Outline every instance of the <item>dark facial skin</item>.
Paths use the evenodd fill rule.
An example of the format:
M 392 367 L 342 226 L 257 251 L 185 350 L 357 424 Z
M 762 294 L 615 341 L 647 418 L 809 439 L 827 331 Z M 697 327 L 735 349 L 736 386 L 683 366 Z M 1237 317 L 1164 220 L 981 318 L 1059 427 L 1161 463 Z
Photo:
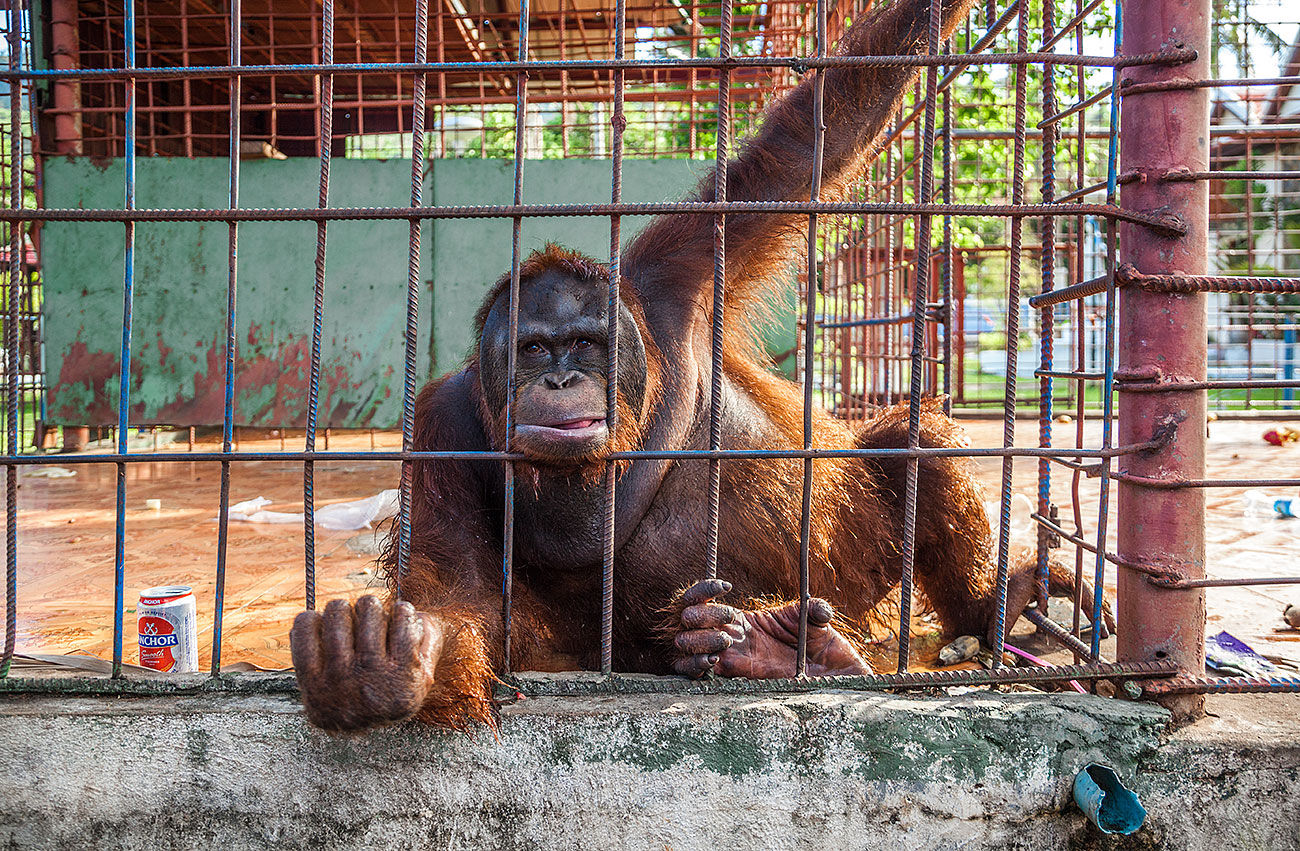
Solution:
M 582 281 L 558 269 L 549 269 L 532 280 L 521 282 L 516 366 L 515 431 L 512 447 L 540 462 L 567 465 L 598 457 L 608 444 L 606 371 L 608 363 L 607 294 L 604 281 Z M 491 308 L 480 341 L 480 382 L 488 405 L 495 411 L 504 411 L 507 395 L 508 304 L 504 293 Z M 620 308 L 620 392 L 638 407 L 645 392 L 645 356 L 639 333 L 625 307 Z

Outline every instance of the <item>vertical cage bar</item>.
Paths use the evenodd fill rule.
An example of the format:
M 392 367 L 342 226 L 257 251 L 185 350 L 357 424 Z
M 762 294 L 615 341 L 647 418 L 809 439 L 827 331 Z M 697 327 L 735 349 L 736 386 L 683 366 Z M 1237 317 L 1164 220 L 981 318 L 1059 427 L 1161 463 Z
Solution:
M 409 221 L 408 242 L 407 296 L 405 318 L 402 426 L 402 452 L 414 450 L 414 408 L 417 391 L 416 362 L 421 264 L 421 222 L 417 217 Z M 413 76 L 412 142 L 410 192 L 410 207 L 421 207 L 424 164 L 424 128 L 426 104 L 426 73 L 418 70 Z M 394 583 L 398 598 L 401 594 L 403 579 L 409 566 L 412 528 L 411 523 L 411 506 L 414 466 L 410 460 L 403 460 L 400 485 L 398 561 Z M 428 0 L 416 0 L 415 62 L 427 62 Z M 325 445 L 328 450 L 328 428 Z
M 1006 369 L 1003 406 L 1003 447 L 1010 448 L 1015 444 L 1015 430 L 1021 270 L 1022 219 L 1009 219 L 1010 226 L 1007 312 L 1006 317 Z M 1002 459 L 1000 493 L 997 586 L 997 602 L 994 627 L 993 668 L 999 668 L 1003 662 L 1005 634 L 1009 625 L 1013 625 L 1020 613 L 1007 611 L 1007 593 L 1009 577 L 1010 537 L 1013 460 L 1010 455 Z M 1024 190 L 1027 103 L 1027 67 L 1020 63 L 1015 70 L 1014 139 L 1011 204 L 1023 204 Z M 1017 15 L 1017 52 L 1026 52 L 1028 45 L 1028 4 L 1021 3 Z
M 117 450 L 120 455 L 127 454 L 128 442 L 134 284 L 135 222 L 127 221 L 125 225 L 123 315 L 117 436 Z M 115 596 L 112 677 L 120 677 L 122 672 L 124 596 L 126 464 L 120 460 L 116 466 L 114 589 Z M 136 155 L 135 134 L 136 102 L 135 79 L 132 75 L 125 80 L 125 120 L 124 143 L 125 189 L 124 207 L 128 210 L 134 209 L 136 201 Z M 124 0 L 124 39 L 125 67 L 132 70 L 136 67 L 134 0 Z
M 228 222 L 228 267 L 222 453 L 231 453 L 234 439 L 234 397 L 235 363 L 237 346 L 236 317 L 238 274 L 238 222 Z M 220 670 L 229 520 L 230 460 L 222 458 L 221 469 L 216 582 L 214 596 L 214 627 L 211 660 L 211 675 L 216 676 Z M 231 210 L 239 207 L 242 76 L 230 75 L 230 117 L 228 202 Z M 229 63 L 233 68 L 242 63 L 242 0 L 231 0 Z
M 305 451 L 315 452 L 320 398 L 320 376 L 327 248 L 327 222 L 322 220 L 317 223 L 317 232 L 313 294 L 313 317 L 308 409 L 305 437 Z M 331 72 L 317 75 L 317 84 L 320 94 L 317 147 L 319 167 L 318 209 L 326 209 L 329 204 L 330 169 L 332 152 L 334 76 Z M 304 553 L 305 609 L 314 610 L 316 606 L 316 566 L 314 516 L 314 461 L 308 459 L 304 464 Z M 334 0 L 322 0 L 321 64 L 332 65 L 334 60 Z
M 930 257 L 933 219 L 931 213 L 920 213 L 917 220 L 915 249 L 916 257 L 911 308 L 908 448 L 913 449 L 920 447 L 920 423 L 926 336 L 925 309 L 930 287 Z M 906 489 L 904 507 L 903 548 L 903 567 L 900 585 L 900 606 L 898 672 L 905 673 L 909 667 L 910 649 L 910 623 L 912 608 L 916 529 L 916 507 L 919 476 L 919 457 L 910 454 L 906 463 Z M 936 131 L 936 105 L 938 94 L 939 67 L 933 65 L 926 68 L 926 102 L 920 158 L 920 203 L 928 203 L 934 193 L 934 158 Z M 934 56 L 940 52 L 942 9 L 941 0 L 930 0 L 927 55 Z
M 1209 89 L 1195 88 L 1144 94 L 1122 102 L 1124 171 L 1135 171 L 1144 178 L 1124 185 L 1122 207 L 1131 210 L 1166 210 L 1182 217 L 1188 228 L 1184 237 L 1167 238 L 1128 224 L 1122 228 L 1123 259 L 1145 274 L 1207 273 L 1208 181 L 1168 182 L 1163 175 L 1180 168 L 1200 173 L 1208 169 Z M 1170 379 L 1204 381 L 1207 371 L 1206 295 L 1200 294 L 1150 293 L 1135 288 L 1125 290 L 1121 304 L 1119 356 L 1123 371 L 1153 370 Z M 1121 571 L 1118 577 L 1119 619 L 1125 625 L 1142 624 L 1118 632 L 1118 661 L 1170 659 L 1186 674 L 1201 675 L 1204 667 L 1205 597 L 1202 589 L 1161 590 L 1135 572 Z M 1202 489 L 1146 489 L 1127 480 L 1119 484 L 1118 552 L 1122 558 L 1146 564 L 1177 564 L 1191 580 L 1205 576 L 1205 503 Z M 1119 400 L 1121 441 L 1148 439 L 1162 424 L 1177 423 L 1174 437 L 1162 449 L 1125 458 L 1129 474 L 1166 480 L 1204 478 L 1206 391 L 1172 389 L 1159 393 L 1123 393 Z M 1171 45 L 1195 48 L 1199 56 L 1189 65 L 1176 68 L 1154 65 L 1129 70 L 1131 80 L 1147 82 L 1208 76 L 1209 0 L 1120 0 L 1126 22 L 1121 46 L 1127 55 Z M 1193 717 L 1203 712 L 1203 697 L 1186 695 L 1160 699 L 1178 717 Z
M 610 275 L 607 306 L 607 365 L 606 420 L 608 440 L 614 443 L 618 426 L 619 323 L 621 260 L 621 217 L 614 213 L 610 218 Z M 617 461 L 607 461 L 605 468 L 605 488 L 602 573 L 601 638 L 601 670 L 605 675 L 612 672 L 612 634 Z M 611 204 L 621 203 L 623 152 L 623 136 L 626 124 L 624 112 L 624 69 L 618 68 L 613 71 L 613 88 Z M 616 60 L 623 60 L 625 46 L 626 9 L 625 0 L 616 1 L 614 54 Z
M 7 410 L 6 453 L 15 457 L 20 452 L 19 407 L 19 296 L 22 284 L 23 230 L 21 221 L 9 222 L 8 314 L 4 341 L 7 358 Z M 16 643 L 17 574 L 17 466 L 8 463 L 6 470 L 6 615 L 3 656 L 0 660 L 0 678 L 8 676 Z M 22 207 L 23 143 L 21 128 L 22 106 L 22 81 L 11 77 L 9 96 L 10 117 L 9 148 L 10 209 Z M 23 2 L 16 0 L 8 8 L 9 24 L 8 32 L 9 70 L 20 71 L 22 50 Z
M 1085 301 L 1080 299 L 1072 304 L 1075 326 L 1073 363 L 1076 372 L 1082 373 L 1087 368 Z M 1081 634 L 1083 591 L 1084 549 L 1076 544 L 1071 634 L 1077 639 Z M 1084 187 L 1086 178 L 1086 110 L 1080 110 L 1076 117 L 1075 170 L 1075 187 Z M 1086 383 L 1081 378 L 1074 383 L 1075 401 L 1075 446 L 1083 446 L 1086 417 Z M 1074 242 L 1077 247 L 1074 256 L 1073 280 L 1085 280 L 1085 255 L 1083 248 L 1086 219 L 1081 215 L 1074 219 Z M 1074 469 L 1071 479 L 1071 497 L 1075 536 L 1082 538 L 1084 532 L 1080 494 L 1081 470 Z M 1075 53 L 1082 56 L 1084 48 L 1084 32 L 1081 20 L 1084 0 L 1076 0 L 1075 19 L 1081 21 L 1075 28 Z M 1075 68 L 1074 78 L 1076 93 L 1081 101 L 1085 87 L 1085 69 L 1080 65 Z M 1076 652 L 1075 663 L 1082 659 Z
M 1102 448 L 1110 448 L 1113 442 L 1115 350 L 1115 331 L 1118 293 L 1115 281 L 1118 236 L 1116 222 L 1107 220 L 1106 262 L 1107 278 L 1103 345 L 1104 371 L 1102 397 Z M 1090 649 L 1093 662 L 1100 658 L 1101 631 L 1098 627 L 1104 593 L 1105 555 L 1109 526 L 1110 478 L 1111 459 L 1105 456 L 1100 463 L 1101 479 L 1098 500 L 1098 520 L 1096 554 L 1094 564 L 1094 591 L 1090 618 L 1092 625 Z M 1121 101 L 1119 87 L 1120 73 L 1117 68 L 1112 70 L 1110 95 L 1111 101 L 1108 146 L 1106 202 L 1109 207 L 1116 205 L 1118 188 L 1119 138 Z M 1116 0 L 1115 15 L 1114 51 L 1117 56 L 1122 53 L 1125 22 L 1123 0 Z
M 520 285 L 520 247 L 522 216 L 512 218 L 512 253 L 509 294 L 507 372 L 508 376 L 505 424 L 505 451 L 511 451 L 513 442 L 517 360 Z M 509 674 L 511 670 L 511 655 L 515 513 L 515 466 L 513 461 L 505 461 L 505 491 L 502 612 L 503 622 L 503 672 Z M 525 151 L 525 126 L 528 74 L 521 70 L 516 77 L 515 132 L 515 161 L 513 179 L 513 204 L 523 204 L 523 163 Z M 529 0 L 520 0 L 518 59 L 525 62 L 528 58 Z
M 1055 164 L 1058 123 L 1052 122 L 1043 128 L 1041 155 L 1042 203 L 1051 204 L 1055 197 Z M 1055 247 L 1055 218 L 1045 214 L 1040 229 L 1040 260 L 1041 292 L 1045 293 L 1054 290 Z M 1039 381 L 1039 448 L 1052 446 L 1053 378 L 1044 374 Z M 1048 306 L 1040 312 L 1040 369 L 1046 373 L 1052 370 L 1054 358 L 1054 307 Z M 1043 615 L 1047 617 L 1049 531 L 1039 523 L 1037 527 L 1037 553 L 1038 599 L 1044 605 Z M 1038 464 L 1038 515 L 1045 517 L 1050 515 L 1051 493 L 1051 462 L 1046 458 L 1040 458 Z M 1057 113 L 1053 62 L 1044 62 L 1042 82 L 1042 113 L 1045 118 Z M 1055 0 L 1046 0 L 1042 7 L 1044 44 L 1049 43 L 1055 36 Z
M 811 449 L 813 444 L 813 357 L 815 343 L 818 251 L 817 246 L 818 215 L 810 212 L 807 230 L 807 278 L 804 325 L 803 418 L 803 449 Z M 811 505 L 813 482 L 813 459 L 809 456 L 803 460 L 803 472 L 800 541 L 800 601 L 795 676 L 806 675 L 808 623 L 810 592 Z M 819 67 L 814 72 L 812 121 L 814 140 L 810 200 L 815 203 L 820 200 L 825 134 L 824 109 L 824 69 Z M 825 57 L 827 33 L 825 0 L 818 0 L 816 8 L 816 54 L 819 59 Z M 833 249 L 827 252 L 827 273 L 836 256 Z
M 721 395 L 726 267 L 726 215 L 718 212 L 714 219 L 714 268 L 712 316 L 710 391 L 710 449 L 716 451 L 721 445 Z M 718 70 L 717 114 L 714 200 L 727 201 L 727 174 L 729 139 L 731 124 L 731 67 L 725 64 Z M 717 578 L 721 466 L 721 460 L 713 456 L 709 461 L 709 483 L 706 552 L 706 578 Z M 732 0 L 721 0 L 720 12 L 719 55 L 724 61 L 730 59 L 732 47 Z M 805 358 L 811 358 L 811 352 L 805 352 Z
M 943 402 L 944 413 L 950 416 L 952 411 L 953 375 L 953 297 L 952 284 L 954 251 L 953 230 L 953 218 L 950 212 L 945 212 L 943 219 L 943 253 L 941 295 L 943 331 L 942 350 Z M 944 88 L 942 97 L 943 127 L 942 165 L 943 169 L 942 192 L 942 202 L 946 205 L 953 203 L 953 129 L 953 113 L 951 97 L 952 84 Z M 945 45 L 945 52 L 952 52 L 951 38 Z M 945 77 L 950 73 L 950 68 L 946 65 L 943 69 Z

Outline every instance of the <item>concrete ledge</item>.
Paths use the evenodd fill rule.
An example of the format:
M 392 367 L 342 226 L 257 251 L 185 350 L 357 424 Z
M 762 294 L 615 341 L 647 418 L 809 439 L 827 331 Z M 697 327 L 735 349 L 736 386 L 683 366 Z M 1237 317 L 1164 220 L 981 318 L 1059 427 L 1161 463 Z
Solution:
M 1221 717 L 1166 737 L 1164 711 L 1149 705 L 1084 697 L 972 692 L 945 698 L 839 693 L 764 698 L 652 696 L 533 699 L 503 709 L 500 736 L 447 734 L 412 725 L 361 736 L 333 738 L 308 727 L 288 697 L 223 695 L 130 698 L 4 697 L 0 704 L 0 848 L 415 848 L 800 848 L 1034 849 L 1063 847 L 1300 848 L 1300 727 L 1294 698 L 1266 698 L 1247 724 Z M 1142 832 L 1119 842 L 1102 838 L 1067 800 L 1073 775 L 1089 760 L 1110 764 L 1136 790 L 1151 814 Z

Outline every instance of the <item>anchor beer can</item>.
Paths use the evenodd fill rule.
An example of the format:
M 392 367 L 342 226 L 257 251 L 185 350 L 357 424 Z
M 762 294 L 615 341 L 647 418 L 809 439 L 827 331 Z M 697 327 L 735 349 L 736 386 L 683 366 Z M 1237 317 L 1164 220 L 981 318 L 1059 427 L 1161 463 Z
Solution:
M 140 664 L 145 667 L 167 672 L 196 672 L 198 668 L 197 624 L 195 598 L 190 586 L 158 586 L 141 591 L 137 611 L 137 623 Z

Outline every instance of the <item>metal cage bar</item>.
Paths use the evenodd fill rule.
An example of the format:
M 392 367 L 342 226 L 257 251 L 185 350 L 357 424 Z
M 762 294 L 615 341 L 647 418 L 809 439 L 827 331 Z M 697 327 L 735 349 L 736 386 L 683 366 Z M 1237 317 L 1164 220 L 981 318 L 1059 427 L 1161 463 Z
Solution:
M 616 0 L 611 46 L 579 22 L 537 16 L 524 1 L 515 17 L 486 12 L 485 26 L 509 27 L 516 44 L 464 60 L 441 39 L 449 10 L 436 11 L 437 50 L 430 60 L 428 0 L 417 0 L 413 26 L 394 9 L 381 16 L 393 35 L 377 61 L 336 62 L 338 32 L 381 22 L 358 7 L 336 22 L 333 0 L 301 20 L 286 12 L 267 45 L 244 45 L 244 9 L 205 18 L 182 2 L 180 18 L 190 30 L 229 26 L 226 56 L 190 43 L 169 54 L 153 36 L 154 10 L 138 19 L 132 0 L 124 0 L 120 22 L 109 12 L 86 22 L 105 42 L 86 48 L 80 66 L 43 68 L 22 61 L 23 5 L 9 11 L 10 152 L 9 277 L 7 312 L 7 613 L 4 673 L 14 652 L 17 597 L 17 477 L 42 457 L 20 454 L 19 332 L 25 233 L 49 222 L 121 222 L 125 232 L 122 345 L 115 450 L 66 457 L 67 465 L 112 464 L 116 468 L 113 676 L 122 677 L 127 465 L 178 460 L 219 462 L 221 483 L 211 675 L 221 670 L 231 464 L 279 459 L 303 464 L 305 600 L 316 607 L 315 464 L 348 460 L 401 462 L 402 479 L 395 545 L 397 591 L 412 559 L 412 487 L 417 462 L 444 459 L 492 463 L 503 471 L 502 674 L 511 673 L 515 515 L 514 406 L 524 219 L 553 216 L 609 219 L 607 415 L 609 435 L 617 433 L 622 219 L 638 214 L 709 214 L 715 223 L 708 450 L 614 452 L 604 465 L 599 670 L 613 673 L 618 465 L 652 458 L 709 464 L 705 575 L 717 578 L 723 464 L 747 460 L 799 460 L 803 471 L 799 543 L 799 620 L 794 681 L 697 687 L 782 691 L 825 685 L 876 688 L 968 683 L 1145 678 L 1180 671 L 1179 680 L 1142 687 L 1143 693 L 1195 707 L 1180 695 L 1201 691 L 1290 688 L 1287 682 L 1229 683 L 1196 679 L 1199 645 L 1122 640 L 1117 665 L 1102 660 L 1099 629 L 1082 639 L 1082 616 L 1099 623 L 1107 561 L 1116 566 L 1123 623 L 1166 607 L 1169 622 L 1192 624 L 1205 587 L 1293 583 L 1294 577 L 1207 578 L 1194 547 L 1135 540 L 1130 507 L 1142 500 L 1197 528 L 1191 504 L 1205 488 L 1295 484 L 1297 479 L 1211 479 L 1195 465 L 1151 467 L 1177 450 L 1196 453 L 1195 428 L 1153 429 L 1174 398 L 1196 415 L 1207 391 L 1283 392 L 1300 385 L 1294 377 L 1260 377 L 1252 359 L 1245 379 L 1146 369 L 1126 342 L 1150 334 L 1148 303 L 1196 310 L 1205 293 L 1292 294 L 1296 279 L 1259 268 L 1252 253 L 1244 275 L 1216 275 L 1202 262 L 1163 267 L 1147 255 L 1151 245 L 1190 244 L 1205 236 L 1202 199 L 1210 182 L 1243 181 L 1246 236 L 1254 234 L 1254 182 L 1300 179 L 1300 171 L 1256 163 L 1253 153 L 1268 140 L 1252 126 L 1221 127 L 1205 139 L 1246 140 L 1242 169 L 1185 150 L 1184 162 L 1146 162 L 1140 113 L 1209 100 L 1209 89 L 1243 82 L 1212 76 L 1195 26 L 1176 44 L 1149 36 L 1156 26 L 1125 27 L 1137 6 L 1117 2 L 1114 56 L 1084 56 L 1084 26 L 1103 0 L 1076 0 L 1070 20 L 1057 28 L 1055 6 L 1043 9 L 1041 45 L 1031 45 L 1031 5 L 1018 2 L 944 44 L 933 0 L 924 55 L 844 57 L 829 51 L 841 6 L 823 1 L 799 14 L 776 3 L 764 24 L 725 0 L 707 29 L 691 3 L 688 56 L 642 51 L 643 4 Z M 130 449 L 135 227 L 142 222 L 223 222 L 229 238 L 221 451 L 172 454 Z M 457 219 L 504 219 L 512 225 L 506 437 L 500 452 L 427 451 L 415 442 L 423 225 Z M 851 679 L 807 678 L 814 464 L 844 458 L 901 458 L 907 462 L 897 674 Z M 337 221 L 405 221 L 409 228 L 400 451 L 329 450 L 317 450 L 328 225 Z M 727 284 L 726 220 L 736 213 L 807 216 L 806 273 L 801 322 L 803 446 L 787 450 L 727 450 L 721 428 Z M 1001 460 L 994 671 L 944 674 L 910 670 L 918 485 L 925 460 L 955 457 Z M 303 451 L 240 451 L 236 419 L 238 235 L 242 225 L 269 222 L 314 222 L 316 235 L 308 412 Z M 1072 627 L 1029 616 L 1085 664 L 1027 671 L 1003 666 L 1008 580 L 1013 459 L 1038 459 L 1036 524 L 1039 595 L 1046 596 L 1048 551 L 1058 538 L 1076 548 L 1076 597 Z M 921 398 L 941 388 L 962 400 L 967 264 L 1004 264 L 1002 446 L 934 449 L 920 446 Z M 821 202 L 823 79 L 827 69 L 905 66 L 922 75 L 882 141 L 882 159 L 854 201 Z M 23 197 L 23 87 L 49 83 L 58 95 L 42 113 L 65 128 L 74 117 L 99 134 L 83 140 L 126 159 L 125 202 L 121 209 L 53 207 Z M 726 166 L 755 103 L 808 70 L 813 73 L 813 187 L 807 202 L 729 201 Z M 622 167 L 633 125 L 666 102 L 687 103 L 692 155 L 705 122 L 696 112 L 705 98 L 714 104 L 713 201 L 625 203 Z M 447 153 L 447 116 L 466 106 L 512 114 L 513 196 L 510 204 L 431 207 L 423 198 L 429 147 Z M 563 103 L 558 131 L 566 155 L 583 127 L 612 155 L 609 204 L 526 203 L 522 187 L 532 105 Z M 228 144 L 229 190 L 225 208 L 153 208 L 136 205 L 137 152 L 208 151 L 215 140 Z M 409 206 L 339 207 L 330 204 L 330 163 L 338 145 L 364 147 L 380 122 L 390 120 L 411 163 Z M 309 146 L 319 162 L 316 206 L 249 209 L 239 204 L 241 141 Z M 819 400 L 847 419 L 866 419 L 876 404 L 908 404 L 906 448 L 817 449 L 811 408 Z M 964 141 L 1010 140 L 1009 197 L 972 203 L 963 199 Z M 1038 316 L 1037 446 L 1017 446 L 1015 430 L 1022 300 Z M 999 128 L 960 127 L 960 76 L 992 68 L 1006 74 L 1005 98 L 987 106 L 1015 116 Z M 963 219 L 995 220 L 1006 236 L 1000 245 L 957 247 Z M 1052 512 L 1052 467 L 1070 471 L 1073 531 Z M 1052 422 L 1058 402 L 1077 406 L 1073 445 L 1054 443 Z M 1100 479 L 1094 530 L 1079 512 L 1083 476 Z M 1103 274 L 1087 271 L 1081 243 L 1090 232 L 1105 241 Z M 183 83 L 184 132 L 166 129 L 178 107 L 160 95 L 166 81 Z M 1107 552 L 1112 479 L 1122 504 L 1118 553 Z M 1025 203 L 1034 143 L 1040 146 L 1041 203 Z M 1090 173 L 1084 146 L 1106 140 L 1105 181 Z M 1085 312 L 1095 313 L 1101 365 L 1085 358 Z M 564 111 L 583 100 L 611 109 L 586 124 Z M 1093 555 L 1093 600 L 1079 600 L 1085 553 Z M 1100 410 L 1100 445 L 1085 446 L 1083 420 Z M 274 104 L 254 103 L 244 83 L 270 85 Z M 1269 321 L 1264 317 L 1252 300 L 1244 312 L 1252 334 Z M 313 95 L 295 104 L 279 98 L 306 80 Z M 1110 72 L 1109 85 L 1089 93 L 1088 70 Z M 1037 252 L 1039 294 L 1022 257 Z M 1164 348 L 1178 347 L 1189 334 L 1165 331 Z M 1058 175 L 1058 156 L 1075 160 L 1071 178 Z M 1039 227 L 1037 246 L 1024 238 L 1025 219 Z M 0 677 L 0 690 L 21 691 L 24 683 Z M 1104 188 L 1104 203 L 1079 202 Z M 1030 88 L 1040 67 L 1041 102 Z M 1073 53 L 1055 51 L 1073 34 Z M 1109 108 L 1104 128 L 1090 117 Z M 1281 85 L 1295 77 L 1255 78 Z

